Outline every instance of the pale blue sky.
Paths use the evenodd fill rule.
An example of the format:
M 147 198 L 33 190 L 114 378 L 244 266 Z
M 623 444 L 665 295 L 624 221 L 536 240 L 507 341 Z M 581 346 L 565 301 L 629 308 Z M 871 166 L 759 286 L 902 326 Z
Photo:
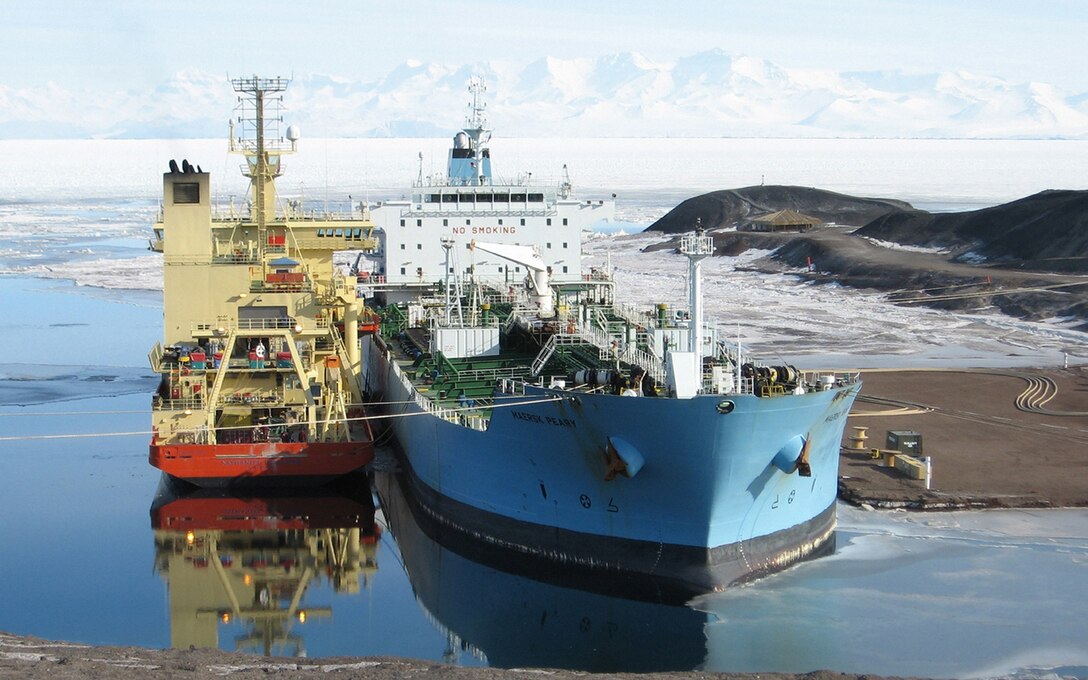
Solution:
M 1073 93 L 1088 91 L 1088 2 L 1077 0 L 930 0 L 784 0 L 761 2 L 724 0 L 595 2 L 591 0 L 550 0 L 546 2 L 347 0 L 180 1 L 138 0 L 42 0 L 35 2 L 4 3 L 0 23 L 0 85 L 24 87 L 53 82 L 66 88 L 138 89 L 157 84 L 179 71 L 200 70 L 213 75 L 251 73 L 278 75 L 320 73 L 362 80 L 376 79 L 407 58 L 455 64 L 498 58 L 526 63 L 542 56 L 579 57 L 631 51 L 664 61 L 712 48 L 764 58 L 786 67 L 843 70 L 900 69 L 908 73 L 961 70 L 1019 81 L 1051 82 Z

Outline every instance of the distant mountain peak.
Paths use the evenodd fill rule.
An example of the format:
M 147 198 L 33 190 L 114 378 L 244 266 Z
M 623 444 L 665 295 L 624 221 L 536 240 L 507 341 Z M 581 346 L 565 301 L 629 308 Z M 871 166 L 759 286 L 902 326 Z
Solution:
M 456 131 L 464 116 L 466 80 L 480 74 L 488 83 L 488 120 L 501 136 L 609 137 L 718 136 L 725 134 L 748 137 L 1088 138 L 1088 93 L 1068 93 L 1046 82 L 1019 83 L 960 70 L 938 73 L 911 73 L 895 70 L 841 72 L 783 67 L 760 57 L 714 48 L 660 63 L 632 50 L 596 57 L 541 57 L 525 64 L 498 60 L 446 65 L 411 57 L 367 82 L 331 74 L 301 74 L 285 97 L 291 120 L 334 136 L 381 136 Z M 150 91 L 117 92 L 105 99 L 100 93 L 74 91 L 49 83 L 33 88 L 0 88 L 0 136 L 149 136 L 158 132 L 196 136 L 221 133 L 205 129 L 206 121 L 223 119 L 231 111 L 233 96 L 224 77 L 188 69 L 171 75 Z

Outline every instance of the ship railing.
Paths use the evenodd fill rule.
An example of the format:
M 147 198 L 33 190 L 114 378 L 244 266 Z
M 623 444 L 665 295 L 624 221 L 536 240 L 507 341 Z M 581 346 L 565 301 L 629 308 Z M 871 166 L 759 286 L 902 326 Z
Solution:
M 155 394 L 152 400 L 152 411 L 171 411 L 200 410 L 204 408 L 204 402 L 202 397 L 189 397 L 173 399 L 163 398 L 161 395 Z
M 454 215 L 461 217 L 486 217 L 499 213 L 504 216 L 531 217 L 542 217 L 555 216 L 559 213 L 554 206 L 542 209 L 531 209 L 515 207 L 511 207 L 506 203 L 499 203 L 500 207 L 495 207 L 480 209 L 476 203 L 471 207 L 462 208 L 462 203 L 448 203 L 448 208 L 437 209 L 411 208 L 402 214 L 407 218 L 430 218 Z M 515 233 L 515 225 L 487 227 L 493 231 L 487 231 L 482 227 L 473 233 L 485 237 L 489 234 L 506 233 Z
M 665 378 L 665 371 L 664 364 L 652 354 L 638 348 L 632 343 L 623 343 L 597 328 L 591 327 L 587 329 L 579 329 L 578 334 L 588 337 L 598 349 L 598 358 L 604 360 L 612 360 L 617 359 L 641 367 L 657 381 L 662 382 Z
M 294 328 L 297 322 L 295 318 L 291 317 L 274 317 L 266 318 L 239 319 L 236 325 L 237 329 L 242 330 L 260 330 L 283 329 L 290 329 Z
M 261 392 L 251 392 L 227 394 L 222 396 L 219 401 L 223 404 L 237 405 L 260 404 L 278 403 L 283 401 L 283 394 L 263 391 Z
M 307 209 L 289 204 L 281 207 L 285 216 L 292 221 L 301 222 L 360 222 L 368 220 L 367 216 L 360 217 L 354 209 L 340 210 L 325 208 L 315 208 Z
M 496 380 L 502 378 L 509 378 L 514 379 L 523 377 L 525 369 L 509 367 L 506 368 L 462 370 L 456 372 L 456 376 L 458 380 L 478 381 L 483 380 Z
M 621 303 L 613 307 L 613 313 L 620 318 L 634 325 L 639 326 L 648 327 L 652 326 L 654 320 L 652 312 L 640 308 L 628 303 Z
M 629 343 L 620 354 L 621 360 L 641 367 L 659 383 L 665 381 L 665 370 L 664 365 L 661 361 L 651 354 L 635 347 Z
M 466 412 L 464 408 L 452 408 L 441 406 L 434 401 L 417 390 L 409 377 L 396 362 L 390 362 L 394 373 L 409 393 L 413 395 L 413 402 L 422 410 L 450 422 L 479 430 L 486 430 L 490 420 L 478 412 Z
M 276 317 L 238 320 L 228 317 L 218 317 L 215 322 L 194 322 L 190 324 L 190 332 L 194 337 L 215 335 L 226 336 L 233 330 L 283 330 L 294 329 L 298 323 L 296 317 Z M 310 320 L 318 329 L 327 326 L 327 321 L 322 317 Z
M 299 292 L 312 293 L 316 290 L 312 281 L 307 278 L 300 280 L 283 280 L 279 279 L 271 280 L 254 279 L 250 281 L 249 292 L 255 293 L 274 292 Z M 274 277 L 279 275 L 269 273 L 268 277 Z
M 329 228 L 317 228 L 313 236 L 293 232 L 292 245 L 300 249 L 335 250 L 361 250 L 370 252 L 376 250 L 378 246 L 377 239 L 364 233 L 366 227 L 337 229 Z M 342 234 L 337 234 L 338 230 Z
M 735 369 L 725 366 L 707 367 L 703 370 L 701 391 L 705 394 L 729 394 L 736 395 L 755 394 L 755 381 L 751 378 L 742 376 L 738 385 Z M 721 371 L 715 371 L 714 368 L 721 368 Z
M 829 389 L 834 386 L 848 385 L 856 383 L 860 381 L 860 372 L 852 371 L 816 370 L 806 370 L 801 372 L 801 377 L 802 383 L 808 386 L 814 386 L 820 390 Z
M 525 395 L 525 381 L 511 377 L 508 378 L 498 378 L 496 388 L 501 394 L 512 395 Z
M 257 264 L 259 261 L 259 254 L 255 251 L 250 251 L 236 250 L 228 253 L 213 254 L 212 259 L 212 264 Z
M 597 348 L 599 359 L 612 361 L 618 359 L 627 363 L 639 366 L 659 382 L 665 381 L 665 369 L 663 363 L 656 357 L 630 343 L 622 343 L 597 326 L 567 325 L 568 332 L 557 333 L 552 336 L 547 347 L 542 350 L 541 355 L 550 348 L 561 345 L 588 344 Z M 546 358 L 537 367 L 534 363 L 534 375 L 542 369 Z M 550 359 L 550 350 L 546 355 Z

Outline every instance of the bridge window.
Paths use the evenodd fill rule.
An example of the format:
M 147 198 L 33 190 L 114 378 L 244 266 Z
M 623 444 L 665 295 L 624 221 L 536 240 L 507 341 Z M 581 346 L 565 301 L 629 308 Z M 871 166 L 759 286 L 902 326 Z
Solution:
M 539 193 L 534 193 L 532 194 L 528 194 L 528 202 L 543 202 L 544 198 L 543 194 Z
M 509 199 L 513 202 L 525 202 L 526 198 L 526 194 L 511 194 Z
M 458 199 L 456 194 L 442 194 L 442 203 L 456 203 Z

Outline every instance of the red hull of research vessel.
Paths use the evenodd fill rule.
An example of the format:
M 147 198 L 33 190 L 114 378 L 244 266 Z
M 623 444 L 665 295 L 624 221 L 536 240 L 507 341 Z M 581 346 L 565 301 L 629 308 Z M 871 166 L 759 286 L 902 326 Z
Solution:
M 309 442 L 233 444 L 151 444 L 149 460 L 153 466 L 172 476 L 200 486 L 214 486 L 246 481 L 302 480 L 323 481 L 350 473 L 370 463 L 374 456 L 373 443 L 369 440 L 356 442 Z

